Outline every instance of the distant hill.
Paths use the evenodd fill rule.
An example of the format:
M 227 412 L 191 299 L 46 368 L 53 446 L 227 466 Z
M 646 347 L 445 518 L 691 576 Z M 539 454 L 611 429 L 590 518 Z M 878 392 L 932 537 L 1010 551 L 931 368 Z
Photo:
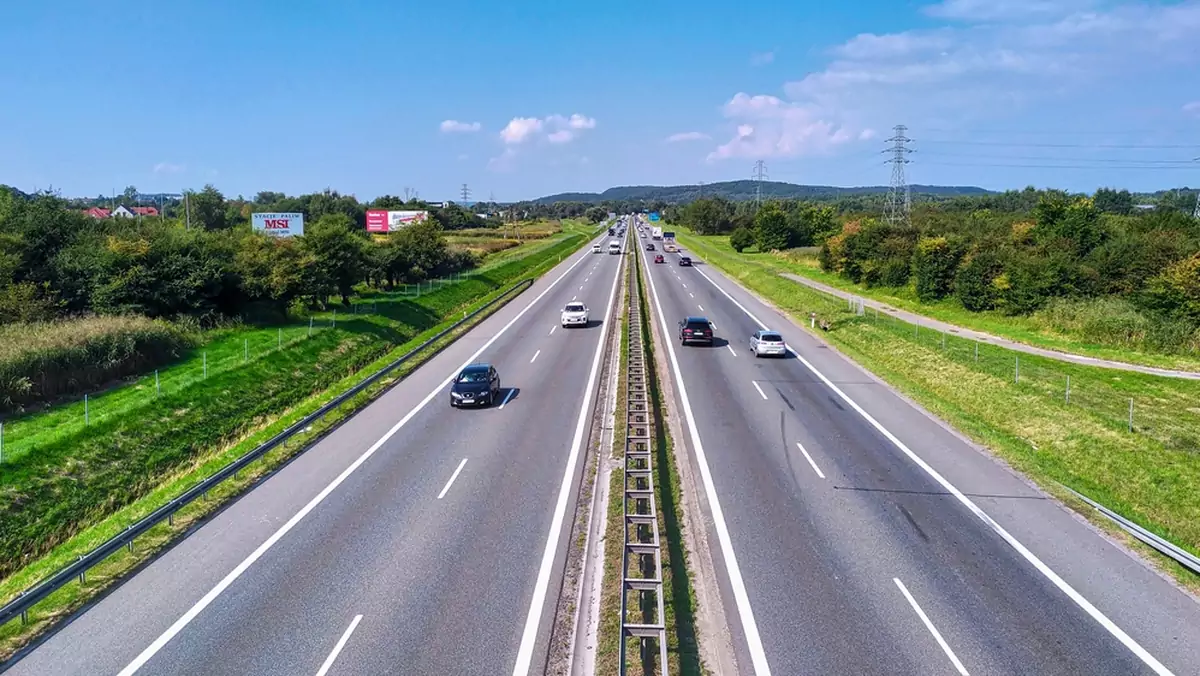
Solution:
M 535 199 L 535 203 L 546 204 L 565 201 L 583 202 L 657 200 L 672 203 L 687 202 L 702 196 L 717 196 L 736 201 L 753 199 L 760 184 L 763 197 L 809 199 L 887 193 L 888 186 L 844 187 L 799 185 L 783 182 L 738 180 L 702 185 L 654 186 L 626 186 L 610 188 L 602 193 L 590 193 L 576 192 L 558 194 Z M 912 185 L 911 192 L 915 194 L 946 196 L 995 194 L 982 188 L 969 186 L 948 186 Z

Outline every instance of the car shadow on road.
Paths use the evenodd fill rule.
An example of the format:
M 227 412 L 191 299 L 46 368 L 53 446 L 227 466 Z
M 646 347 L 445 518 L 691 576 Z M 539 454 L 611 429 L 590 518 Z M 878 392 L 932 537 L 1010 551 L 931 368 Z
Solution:
M 719 337 L 713 337 L 711 344 L 699 343 L 688 343 L 687 347 L 708 348 L 722 348 L 729 345 L 729 341 Z
M 518 398 L 520 393 L 520 388 L 508 387 L 501 387 L 501 395 L 494 405 L 496 407 L 503 405 L 510 404 Z

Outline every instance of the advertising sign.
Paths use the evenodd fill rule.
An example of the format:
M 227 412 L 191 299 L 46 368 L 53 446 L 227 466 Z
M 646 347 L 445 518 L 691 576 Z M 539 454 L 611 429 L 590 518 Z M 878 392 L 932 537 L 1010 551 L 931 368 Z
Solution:
M 658 221 L 660 220 L 660 216 L 658 212 L 651 212 L 649 215 L 649 220 L 652 221 Z
M 367 210 L 366 215 L 366 228 L 368 232 L 387 233 L 424 220 L 428 217 L 428 211 L 418 210 Z
M 263 232 L 269 235 L 281 237 L 300 236 L 304 234 L 304 228 L 303 213 L 289 212 L 281 213 L 271 212 L 269 213 L 252 213 L 252 224 L 253 230 Z

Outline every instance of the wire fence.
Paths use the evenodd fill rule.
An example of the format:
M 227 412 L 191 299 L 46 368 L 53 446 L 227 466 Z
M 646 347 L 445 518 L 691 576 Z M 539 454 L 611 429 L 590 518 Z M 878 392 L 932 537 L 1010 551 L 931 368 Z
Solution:
M 955 364 L 1009 383 L 1023 392 L 1036 394 L 1066 406 L 1082 408 L 1117 430 L 1152 437 L 1169 448 L 1200 452 L 1200 382 L 1169 378 L 1101 367 L 1080 365 L 1029 354 L 904 320 L 889 313 L 865 306 L 861 298 L 844 299 L 806 286 L 814 300 L 809 322 L 815 327 L 824 321 L 830 330 L 853 323 L 863 323 L 922 348 L 935 351 Z

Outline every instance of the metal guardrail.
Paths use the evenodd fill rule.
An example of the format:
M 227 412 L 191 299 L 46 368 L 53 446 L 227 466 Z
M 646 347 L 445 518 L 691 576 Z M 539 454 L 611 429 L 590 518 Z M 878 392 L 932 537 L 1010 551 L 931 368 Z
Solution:
M 530 278 L 517 283 L 495 298 L 463 317 L 311 413 L 203 480 L 180 495 L 129 526 L 125 530 L 27 590 L 0 608 L 0 627 L 19 615 L 24 623 L 29 611 L 34 605 L 75 579 L 85 582 L 87 571 L 123 547 L 131 548 L 135 538 L 165 520 L 173 524 L 173 515 L 257 459 L 286 441 L 366 389 L 432 345 L 485 311 L 532 286 L 534 279 Z
M 653 431 L 644 352 L 639 267 L 634 253 L 634 262 L 629 265 L 628 348 L 626 367 L 626 405 L 627 425 L 623 467 L 624 481 L 623 508 L 624 512 L 622 570 L 620 661 L 620 675 L 626 676 L 629 639 L 636 639 L 643 672 L 649 674 L 658 673 L 666 676 L 668 672 L 661 548 L 653 475 Z M 641 622 L 630 622 L 630 596 L 637 602 L 633 612 L 640 616 Z
M 1139 540 L 1150 546 L 1194 573 L 1200 575 L 1200 559 L 1179 547 L 1120 515 L 1110 509 L 1065 485 L 1059 484 L 1065 489 L 1114 522 L 1123 529 Z

